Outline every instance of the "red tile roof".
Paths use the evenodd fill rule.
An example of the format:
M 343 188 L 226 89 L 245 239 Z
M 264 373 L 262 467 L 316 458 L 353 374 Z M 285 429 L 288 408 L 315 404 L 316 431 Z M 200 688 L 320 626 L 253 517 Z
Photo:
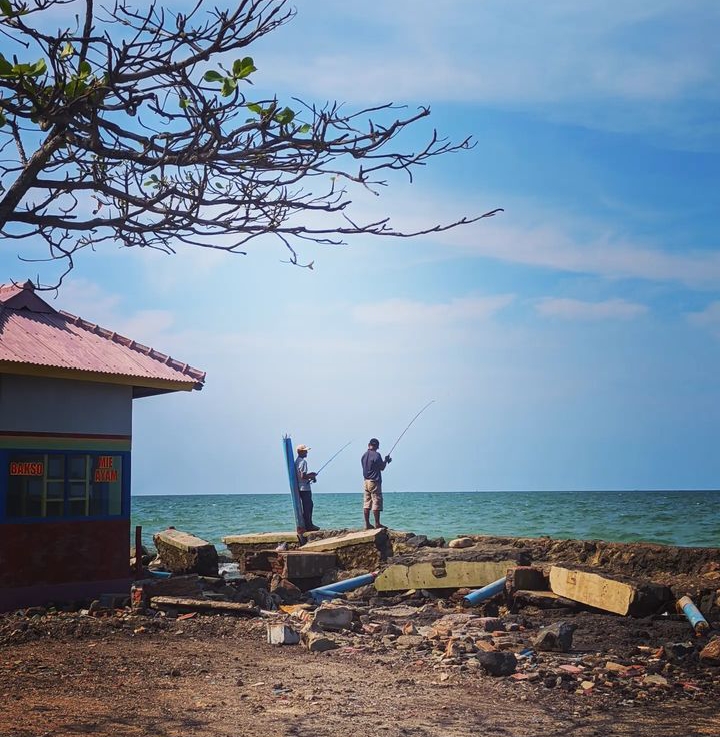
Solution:
M 68 371 L 107 375 L 108 379 L 119 377 L 136 387 L 164 390 L 201 389 L 205 379 L 204 372 L 146 346 L 66 312 L 55 310 L 37 295 L 30 281 L 20 286 L 0 284 L 0 370 L 22 373 L 16 364 L 23 364 L 60 370 L 65 376 Z

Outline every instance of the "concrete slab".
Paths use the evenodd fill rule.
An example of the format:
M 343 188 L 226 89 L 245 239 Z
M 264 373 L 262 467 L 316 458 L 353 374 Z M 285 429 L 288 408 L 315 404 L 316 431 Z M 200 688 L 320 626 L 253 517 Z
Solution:
M 385 529 L 374 529 L 349 532 L 338 536 L 314 540 L 301 547 L 302 552 L 335 552 L 338 567 L 345 570 L 363 569 L 369 572 L 377 569 L 382 561 L 386 560 L 391 552 L 390 539 Z
M 517 565 L 517 560 L 442 560 L 442 565 L 432 561 L 390 564 L 384 568 L 375 581 L 375 586 L 378 591 L 400 591 L 410 589 L 479 588 L 487 585 L 505 576 L 509 568 Z
M 153 535 L 153 540 L 163 565 L 170 571 L 176 574 L 182 574 L 195 573 L 206 576 L 218 576 L 218 556 L 214 545 L 189 533 L 172 528 L 169 528 Z
M 298 537 L 296 533 L 292 532 L 267 532 L 265 533 L 260 533 L 233 535 L 227 536 L 222 539 L 223 543 L 229 547 L 230 544 L 241 545 L 262 545 L 265 550 L 281 543 L 298 543 Z
M 673 596 L 669 587 L 651 582 L 641 582 L 626 578 L 596 573 L 589 570 L 559 566 L 551 566 L 549 577 L 551 591 L 562 597 L 602 610 L 625 616 L 647 616 L 658 612 L 673 601 Z
M 265 550 L 245 553 L 243 570 L 247 572 L 272 572 L 292 581 L 299 579 L 320 578 L 326 573 L 336 568 L 337 563 L 335 552 L 306 552 L 302 550 L 286 551 Z

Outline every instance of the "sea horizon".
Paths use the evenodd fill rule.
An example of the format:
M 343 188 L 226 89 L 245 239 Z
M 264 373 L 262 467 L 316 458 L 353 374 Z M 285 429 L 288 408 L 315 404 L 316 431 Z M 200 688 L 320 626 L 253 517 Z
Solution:
M 596 539 L 621 542 L 650 542 L 681 546 L 720 547 L 720 490 L 640 490 L 429 492 L 388 491 L 381 522 L 390 528 L 447 540 L 466 534 L 529 537 L 549 536 L 560 539 Z M 296 530 L 290 493 L 269 492 L 264 493 L 140 494 L 132 496 L 132 524 L 142 526 L 144 543 L 151 544 L 153 533 L 172 526 L 222 546 L 222 538 L 229 535 Z M 313 522 L 324 529 L 357 529 L 363 526 L 361 492 L 314 492 L 315 510 Z

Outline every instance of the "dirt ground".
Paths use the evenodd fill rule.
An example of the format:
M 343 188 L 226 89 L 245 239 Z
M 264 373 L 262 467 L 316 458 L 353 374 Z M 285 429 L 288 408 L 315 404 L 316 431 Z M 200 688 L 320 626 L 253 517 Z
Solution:
M 647 703 L 611 704 L 594 695 L 541 687 L 466 671 L 441 672 L 414 651 L 380 653 L 351 646 L 323 653 L 310 653 L 298 646 L 266 645 L 264 621 L 201 616 L 162 623 L 139 619 L 129 624 L 110 621 L 59 622 L 45 631 L 14 629 L 19 623 L 7 619 L 0 632 L 0 684 L 0 736 L 5 737 L 64 737 L 86 735 L 176 737 L 321 737 L 338 735 L 371 737 L 500 735 L 504 737 L 574 735 L 580 737 L 622 735 L 674 736 L 720 735 L 720 718 L 717 707 L 719 671 L 713 671 L 699 697 L 686 697 L 681 691 Z

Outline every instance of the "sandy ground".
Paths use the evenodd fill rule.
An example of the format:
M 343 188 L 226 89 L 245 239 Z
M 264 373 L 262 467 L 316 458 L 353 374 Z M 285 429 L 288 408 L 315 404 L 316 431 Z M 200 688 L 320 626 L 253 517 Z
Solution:
M 633 735 L 673 736 L 720 735 L 717 701 L 719 691 L 694 700 L 668 696 L 668 700 L 609 707 L 595 696 L 557 690 L 543 690 L 473 672 L 440 672 L 411 651 L 380 654 L 350 647 L 313 655 L 298 646 L 273 647 L 265 643 L 265 622 L 217 617 L 196 617 L 155 630 L 151 625 L 116 626 L 104 622 L 73 631 L 52 631 L 24 642 L 0 642 L 0 736 L 5 737 L 36 737 L 90 735 L 177 737 L 266 737 L 383 736 L 476 736 Z

